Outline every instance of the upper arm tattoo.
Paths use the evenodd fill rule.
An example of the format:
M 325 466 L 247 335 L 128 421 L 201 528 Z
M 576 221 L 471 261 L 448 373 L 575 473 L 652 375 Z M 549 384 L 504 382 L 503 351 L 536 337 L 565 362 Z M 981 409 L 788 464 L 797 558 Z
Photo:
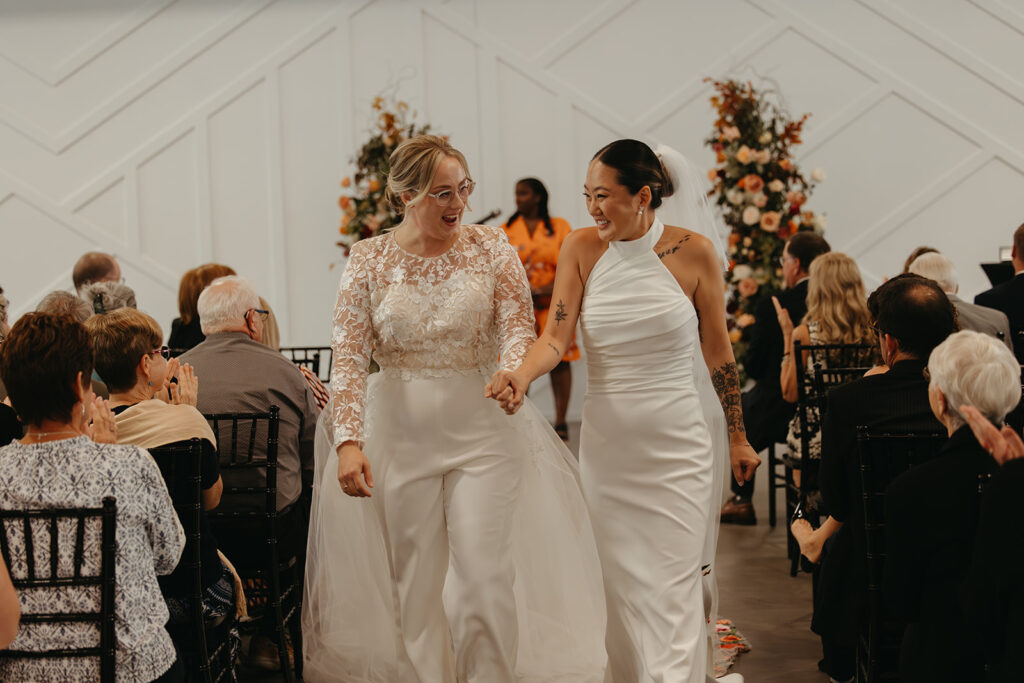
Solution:
M 730 361 L 714 369 L 711 374 L 712 385 L 717 393 L 725 414 L 729 433 L 746 433 L 743 420 L 738 370 L 736 362 Z
M 556 309 L 555 316 L 556 326 L 568 318 L 567 314 L 565 310 L 565 306 L 564 302 L 560 299 L 556 305 Z

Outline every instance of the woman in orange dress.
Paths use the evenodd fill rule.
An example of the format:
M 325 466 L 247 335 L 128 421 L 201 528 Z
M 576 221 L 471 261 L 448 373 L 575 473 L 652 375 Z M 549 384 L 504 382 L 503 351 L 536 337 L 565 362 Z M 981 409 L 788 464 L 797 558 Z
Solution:
M 515 192 L 517 209 L 503 226 L 510 243 L 516 248 L 526 270 L 532 292 L 538 335 L 544 328 L 551 304 L 551 296 L 558 257 L 562 243 L 571 230 L 567 220 L 550 216 L 548 209 L 548 192 L 542 182 L 535 178 L 524 178 L 517 182 Z M 568 441 L 568 428 L 566 422 L 566 415 L 571 393 L 571 369 L 569 363 L 580 358 L 580 353 L 574 338 L 561 362 L 549 373 L 555 405 L 555 431 L 564 441 Z M 555 315 L 565 315 L 556 310 Z

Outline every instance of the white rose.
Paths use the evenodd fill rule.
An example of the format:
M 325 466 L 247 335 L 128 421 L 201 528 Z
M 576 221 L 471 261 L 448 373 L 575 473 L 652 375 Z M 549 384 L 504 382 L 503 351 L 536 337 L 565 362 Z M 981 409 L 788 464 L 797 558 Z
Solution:
M 754 225 L 759 223 L 760 221 L 761 214 L 758 208 L 753 206 L 749 206 L 743 211 L 742 218 L 743 222 L 747 225 Z
M 811 177 L 812 181 L 817 182 L 821 182 L 826 179 L 826 175 L 823 169 L 817 167 L 812 170 Z
M 778 179 L 774 179 L 767 186 L 770 192 L 782 192 L 785 188 L 785 183 Z
M 751 197 L 753 205 L 759 208 L 764 208 L 767 203 L 767 196 L 762 192 L 760 192 L 755 194 Z
M 815 214 L 813 219 L 812 224 L 814 231 L 820 234 L 824 232 L 827 228 L 827 219 L 824 214 Z
M 766 144 L 770 142 L 773 137 L 771 131 L 765 131 L 758 137 L 758 142 L 762 144 Z
M 728 202 L 734 205 L 739 205 L 743 203 L 744 197 L 744 193 L 736 188 L 732 188 L 726 192 L 726 198 Z
M 743 264 L 739 264 L 734 267 L 732 272 L 734 281 L 753 276 L 753 269 L 749 265 Z

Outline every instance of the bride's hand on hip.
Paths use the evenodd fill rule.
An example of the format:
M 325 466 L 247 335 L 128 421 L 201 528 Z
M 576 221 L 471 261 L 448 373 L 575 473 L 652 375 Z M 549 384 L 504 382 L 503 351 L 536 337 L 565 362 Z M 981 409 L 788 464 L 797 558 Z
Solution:
M 490 381 L 485 388 L 484 398 L 494 398 L 508 415 L 514 414 L 521 406 L 526 394 L 529 384 L 514 372 L 500 370 L 495 372 Z
M 761 460 L 750 444 L 746 443 L 736 443 L 730 445 L 730 457 L 731 465 L 734 477 L 738 484 L 742 484 L 753 479 L 757 467 L 761 464 Z
M 338 480 L 342 490 L 346 494 L 353 497 L 371 497 L 370 489 L 374 487 L 370 463 L 360 448 L 354 444 L 344 444 L 338 448 Z

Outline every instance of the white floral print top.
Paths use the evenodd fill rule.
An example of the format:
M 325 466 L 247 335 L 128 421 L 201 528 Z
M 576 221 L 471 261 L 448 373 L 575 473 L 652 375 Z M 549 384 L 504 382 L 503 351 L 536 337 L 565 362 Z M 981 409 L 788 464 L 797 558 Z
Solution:
M 116 580 L 115 599 L 116 675 L 118 682 L 152 681 L 167 671 L 176 659 L 175 649 L 165 628 L 169 615 L 157 581 L 157 574 L 169 574 L 178 563 L 186 539 L 159 470 L 147 451 L 131 445 L 96 444 L 85 436 L 24 446 L 16 441 L 0 449 L 0 508 L 7 510 L 72 507 L 100 507 L 105 496 L 116 497 Z M 38 660 L 0 660 L 0 681 L 83 681 L 99 679 L 98 660 L 86 658 L 58 658 Z M 11 649 L 38 650 L 99 645 L 99 629 L 93 624 L 48 625 L 23 623 Z M 99 588 L 67 590 L 18 591 L 22 614 L 53 611 L 58 604 L 77 610 L 99 608 Z M 85 526 L 85 549 L 83 573 L 99 574 L 101 527 L 98 519 Z M 10 540 L 8 561 L 13 579 L 27 577 L 24 536 L 15 528 L 8 536 Z M 39 538 L 49 538 L 42 523 L 34 532 L 36 572 L 49 567 L 49 543 L 39 543 Z M 58 575 L 73 576 L 74 543 L 61 544 Z
M 438 257 L 420 257 L 402 250 L 391 233 L 355 243 L 340 282 L 332 339 L 333 359 L 329 413 L 333 422 L 335 446 L 349 440 L 363 443 L 363 412 L 371 354 L 384 373 L 408 378 L 449 376 L 455 373 L 488 373 L 500 365 L 504 370 L 519 367 L 535 337 L 532 301 L 524 269 L 502 230 L 481 225 L 463 225 L 453 247 Z

